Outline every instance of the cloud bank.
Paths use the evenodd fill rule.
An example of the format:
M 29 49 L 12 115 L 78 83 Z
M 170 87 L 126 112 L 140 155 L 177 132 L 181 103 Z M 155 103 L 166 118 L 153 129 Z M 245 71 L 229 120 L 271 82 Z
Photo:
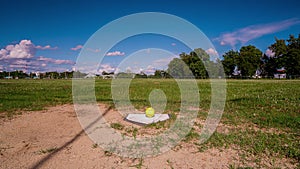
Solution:
M 42 46 L 39 45 L 37 46 L 32 43 L 31 40 L 22 40 L 18 43 L 13 45 L 8 45 L 2 49 L 0 49 L 0 71 L 5 71 L 22 70 L 25 72 L 34 71 L 32 72 L 41 71 L 39 72 L 48 71 L 58 71 L 62 70 L 61 64 L 62 65 L 74 65 L 74 62 L 70 60 L 63 60 L 50 58 L 41 56 L 37 57 L 36 54 L 37 50 L 49 50 L 47 49 L 54 50 L 58 48 L 56 47 L 51 47 L 50 45 Z
M 207 48 L 209 49 L 205 50 L 206 53 L 212 56 L 217 56 L 218 54 L 218 53 L 215 49 L 211 48 Z
M 71 49 L 71 50 L 76 51 L 82 49 L 84 47 L 82 45 L 78 45 L 72 48 Z
M 266 24 L 253 25 L 242 28 L 232 32 L 222 34 L 217 38 L 215 40 L 219 41 L 220 45 L 229 45 L 233 47 L 233 48 L 238 44 L 242 44 L 242 45 L 253 39 L 255 39 L 265 35 L 270 34 L 284 30 L 292 26 L 300 23 L 300 20 L 296 18 L 291 18 L 293 19 L 282 20 L 284 21 L 270 23 Z
M 42 50 L 49 50 L 47 49 L 51 50 L 55 50 L 59 48 L 57 47 L 51 47 L 50 45 L 42 46 L 39 45 L 34 48 Z
M 13 45 L 8 45 L 3 49 L 0 50 L 0 60 L 9 59 L 26 59 L 33 58 L 36 52 L 36 48 L 34 44 L 29 40 L 21 40 L 19 44 Z
M 105 55 L 108 56 L 123 56 L 126 54 L 123 52 L 119 51 L 115 51 L 113 52 L 109 52 Z

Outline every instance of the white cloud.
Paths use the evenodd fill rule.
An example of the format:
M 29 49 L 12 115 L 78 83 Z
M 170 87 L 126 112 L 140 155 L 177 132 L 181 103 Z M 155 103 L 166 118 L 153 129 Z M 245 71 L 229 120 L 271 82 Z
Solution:
M 51 58 L 47 58 L 42 56 L 38 57 L 36 57 L 36 51 L 39 50 L 53 49 L 57 49 L 57 47 L 52 47 L 49 45 L 43 46 L 39 46 L 41 45 L 36 46 L 30 41 L 32 40 L 22 40 L 18 43 L 13 45 L 8 45 L 4 48 L 0 50 L 0 65 L 3 65 L 2 69 L 6 71 L 21 70 L 28 72 L 29 71 L 48 71 L 53 70 L 57 71 L 62 69 L 66 69 L 66 67 L 70 67 L 69 66 L 74 64 L 74 62 L 70 60 L 55 59 Z
M 270 57 L 274 57 L 275 55 L 275 54 L 272 50 L 268 49 L 265 51 L 265 54 Z
M 30 41 L 32 40 L 21 40 L 18 44 L 12 45 L 8 45 L 3 49 L 0 50 L 0 60 L 7 59 L 28 59 L 33 58 L 36 52 L 36 49 L 43 50 L 51 49 L 53 50 L 59 48 L 57 47 L 52 47 L 49 45 L 43 46 L 39 46 L 41 45 L 36 46 Z
M 5 57 L 8 53 L 9 52 L 5 49 L 1 49 L 0 52 L 0 60 L 4 55 Z
M 129 66 L 128 66 L 125 71 L 127 73 L 132 73 L 133 71 L 133 69 Z
M 172 46 L 176 46 L 176 43 L 171 43 Z
M 76 51 L 83 48 L 83 46 L 82 45 L 78 45 L 75 47 L 71 48 L 71 50 Z
M 149 65 L 144 71 L 145 74 L 154 74 L 154 73 L 156 70 L 156 68 L 151 65 Z
M 23 67 L 25 66 L 16 64 L 12 64 L 8 66 L 13 69 L 20 69 L 25 68 Z
M 43 68 L 39 67 L 41 68 L 36 71 L 43 72 L 47 71 L 50 72 L 60 72 L 69 71 L 69 69 L 64 67 L 56 67 L 50 66 L 52 67 Z
M 25 65 L 29 63 L 29 61 L 25 60 L 15 60 L 14 64 L 21 65 Z
M 40 61 L 44 61 L 46 63 L 61 64 L 67 64 L 72 65 L 75 63 L 73 61 L 69 60 L 62 60 L 58 59 L 48 58 L 41 56 L 36 60 Z
M 126 54 L 124 52 L 116 51 L 112 52 L 109 52 L 105 55 L 108 56 L 123 56 Z
M 179 57 L 175 55 L 167 58 L 164 58 L 156 60 L 153 61 L 152 64 L 157 67 L 162 67 L 168 65 L 172 59 L 177 57 Z
M 83 63 L 77 64 L 72 67 L 72 70 L 81 71 L 79 72 L 87 73 L 91 73 L 95 74 L 98 73 L 99 63 L 94 62 L 90 63 L 92 62 L 87 62 Z
M 5 60 L 5 62 L 9 65 L 5 68 L 7 71 L 18 70 L 24 70 L 22 71 L 27 72 L 25 71 L 29 69 L 32 70 L 37 70 L 41 69 L 39 68 L 41 64 L 39 61 L 31 59 L 30 60 L 26 59 L 12 59 L 10 60 Z
M 222 34 L 219 38 L 214 39 L 220 42 L 220 45 L 230 45 L 234 48 L 236 44 L 242 43 L 240 44 L 244 44 L 253 39 L 258 38 L 265 35 L 270 34 L 284 30 L 292 26 L 300 23 L 300 20 L 296 18 L 292 18 L 292 19 L 283 20 L 283 21 L 265 24 L 253 25 L 242 28 L 232 32 Z
M 102 50 L 98 49 L 87 48 L 87 50 L 93 52 L 97 53 L 101 51 Z
M 77 46 L 70 48 L 70 50 L 75 51 L 77 51 L 83 48 L 83 45 L 77 45 Z M 101 51 L 102 50 L 98 49 L 87 48 L 87 50 L 93 52 L 97 53 Z
M 34 44 L 29 40 L 23 40 L 19 43 L 14 45 L 8 45 L 3 49 L 0 50 L 0 60 L 9 59 L 28 59 L 34 57 L 35 53 L 36 53 L 36 49 Z
M 39 46 L 35 46 L 36 49 L 45 50 L 49 49 L 50 50 L 55 50 L 59 48 L 57 47 L 52 47 L 49 45 L 43 46 L 37 45 Z
M 100 66 L 100 70 L 99 68 L 98 72 L 101 73 L 104 71 L 110 73 L 111 72 L 115 72 L 116 70 L 117 69 L 109 64 L 101 64 Z
M 55 59 L 53 63 L 56 64 L 65 64 L 72 65 L 75 63 L 73 61 L 69 60 L 65 60 L 57 59 L 56 61 Z
M 218 54 L 218 53 L 215 49 L 211 48 L 208 49 L 204 51 L 206 52 L 206 53 L 212 56 L 217 56 Z

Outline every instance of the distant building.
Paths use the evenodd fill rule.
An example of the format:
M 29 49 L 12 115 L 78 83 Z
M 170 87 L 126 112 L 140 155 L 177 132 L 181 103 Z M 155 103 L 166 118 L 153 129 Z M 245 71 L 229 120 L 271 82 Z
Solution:
M 258 78 L 256 79 L 261 78 L 261 72 L 258 68 L 255 73 L 252 77 L 253 78 Z
M 111 75 L 102 75 L 102 78 L 105 79 L 115 79 L 115 75 L 113 74 L 109 74 Z
M 5 79 L 13 79 L 13 77 L 11 76 L 6 76 Z
M 280 68 L 282 69 L 277 69 L 276 73 L 274 74 L 274 78 L 279 79 L 285 79 L 286 77 L 286 75 L 285 70 L 286 72 L 285 68 Z
M 241 76 L 241 72 L 236 65 L 235 68 L 232 74 L 234 76 L 232 77 L 237 77 Z
M 83 78 L 95 78 L 96 76 L 97 75 L 93 73 L 89 73 Z

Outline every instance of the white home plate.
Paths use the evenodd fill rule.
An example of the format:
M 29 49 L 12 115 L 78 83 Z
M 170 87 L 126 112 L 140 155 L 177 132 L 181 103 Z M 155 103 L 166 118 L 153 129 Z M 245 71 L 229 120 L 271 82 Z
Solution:
M 164 121 L 169 119 L 169 115 L 167 114 L 156 114 L 152 117 L 150 118 L 145 116 L 147 115 L 144 114 L 128 114 L 126 118 L 125 119 L 131 122 L 136 123 L 143 124 L 147 124 L 156 123 L 160 121 Z

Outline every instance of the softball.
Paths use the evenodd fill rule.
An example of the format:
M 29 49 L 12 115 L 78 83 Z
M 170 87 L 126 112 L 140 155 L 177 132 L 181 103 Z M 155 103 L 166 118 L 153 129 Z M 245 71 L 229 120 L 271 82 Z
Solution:
M 152 107 L 148 107 L 150 108 L 147 108 L 145 112 L 146 116 L 146 117 L 150 118 L 154 116 L 155 112 L 155 111 Z

